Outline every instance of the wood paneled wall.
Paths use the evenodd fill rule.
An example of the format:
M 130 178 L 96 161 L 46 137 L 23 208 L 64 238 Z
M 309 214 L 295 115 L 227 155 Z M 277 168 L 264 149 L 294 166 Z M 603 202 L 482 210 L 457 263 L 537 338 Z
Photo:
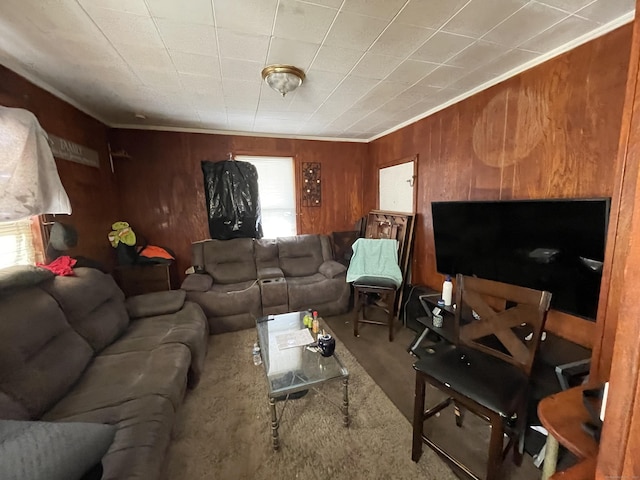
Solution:
M 111 172 L 107 146 L 107 129 L 105 125 L 4 67 L 0 66 L 0 105 L 25 109 L 34 113 L 43 128 L 47 132 L 98 151 L 100 159 L 100 169 L 64 160 L 56 159 L 56 163 L 61 180 L 70 199 L 72 207 L 72 214 L 57 216 L 61 222 L 73 224 L 78 231 L 78 246 L 68 253 L 72 255 L 80 255 L 96 260 L 109 268 L 115 259 L 114 252 L 107 239 L 111 224 L 117 219 L 118 198 L 114 176 Z
M 364 173 L 364 207 L 368 209 L 376 208 L 377 168 L 395 159 L 418 154 L 417 205 L 418 216 L 413 262 L 413 282 L 440 288 L 443 278 L 436 270 L 430 206 L 432 201 L 449 200 L 518 199 L 612 196 L 614 189 L 614 170 L 624 97 L 632 26 L 626 25 L 607 35 L 588 43 L 413 124 L 370 143 L 370 160 Z M 592 344 L 595 337 L 595 324 L 553 311 L 548 322 L 549 328 L 584 344 Z
M 640 24 L 635 20 L 625 103 L 620 136 L 614 203 L 617 209 L 612 218 L 609 239 L 611 246 L 606 264 L 610 280 L 605 291 L 601 292 L 600 303 L 605 305 L 606 322 L 602 322 L 600 330 L 601 340 L 596 367 L 600 371 L 599 380 L 610 380 L 609 394 L 596 471 L 596 480 L 640 478 L 640 464 L 637 459 L 640 446 L 640 420 L 638 406 L 640 399 L 640 323 L 639 319 L 640 303 L 640 244 L 636 241 L 640 235 L 640 159 Z M 636 12 L 640 6 L 639 0 L 636 3 Z
M 181 275 L 190 264 L 190 242 L 209 238 L 201 160 L 217 161 L 226 160 L 230 152 L 235 155 L 291 156 L 295 158 L 298 208 L 298 233 L 329 233 L 333 231 L 352 230 L 355 222 L 362 216 L 362 172 L 367 154 L 367 145 L 360 143 L 313 141 L 276 138 L 131 130 L 113 130 L 110 135 L 113 149 L 125 149 L 131 159 L 114 159 L 122 205 L 121 216 L 151 243 L 168 247 L 176 252 L 178 268 Z M 322 203 L 320 207 L 301 207 L 301 162 L 317 162 L 321 164 Z

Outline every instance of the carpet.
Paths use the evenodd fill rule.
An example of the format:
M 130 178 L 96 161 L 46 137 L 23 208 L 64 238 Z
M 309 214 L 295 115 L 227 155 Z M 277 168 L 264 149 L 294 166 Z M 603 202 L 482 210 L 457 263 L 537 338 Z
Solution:
M 322 395 L 312 390 L 303 398 L 288 401 L 280 425 L 280 451 L 274 452 L 271 446 L 270 412 L 263 366 L 253 366 L 251 350 L 256 338 L 254 329 L 211 336 L 204 374 L 199 385 L 187 394 L 184 402 L 178 412 L 163 472 L 165 480 L 228 479 L 368 479 L 418 479 L 457 480 L 446 465 L 429 448 L 425 448 L 418 464 L 411 461 L 412 426 L 344 346 L 338 340 L 336 351 L 350 373 L 349 393 L 351 425 L 347 428 L 342 426 L 342 415 L 339 409 L 342 398 L 341 382 L 337 380 L 321 386 Z M 279 413 L 285 402 L 278 402 Z

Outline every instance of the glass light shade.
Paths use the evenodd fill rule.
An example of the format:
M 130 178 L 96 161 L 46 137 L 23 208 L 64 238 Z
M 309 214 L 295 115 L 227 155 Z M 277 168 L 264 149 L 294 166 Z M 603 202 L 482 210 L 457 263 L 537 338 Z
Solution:
M 303 82 L 305 78 L 304 72 L 296 67 L 285 65 L 272 65 L 265 67 L 262 71 L 262 77 L 269 86 L 278 92 L 283 96 L 299 87 Z

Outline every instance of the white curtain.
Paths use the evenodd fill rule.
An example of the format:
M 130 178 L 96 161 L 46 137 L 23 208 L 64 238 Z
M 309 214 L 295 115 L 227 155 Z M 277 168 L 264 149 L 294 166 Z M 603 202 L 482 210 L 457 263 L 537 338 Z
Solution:
M 28 220 L 13 222 L 0 222 L 0 269 L 14 265 L 31 265 L 35 263 L 35 251 L 33 243 L 33 238 L 31 230 L 31 222 Z
M 236 160 L 247 161 L 256 167 L 258 174 L 258 181 L 263 233 L 264 238 L 272 238 L 296 235 L 296 208 L 294 186 L 294 163 L 292 157 L 236 156 Z
M 27 110 L 0 106 L 0 222 L 21 220 L 36 215 L 48 213 L 71 214 L 71 207 L 69 199 L 60 180 L 46 134 L 33 114 Z

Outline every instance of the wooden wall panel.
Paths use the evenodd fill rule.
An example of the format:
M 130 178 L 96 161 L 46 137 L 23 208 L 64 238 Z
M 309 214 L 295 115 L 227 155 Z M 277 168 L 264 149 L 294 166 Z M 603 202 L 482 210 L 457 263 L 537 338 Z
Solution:
M 601 308 L 599 314 L 607 321 L 599 322 L 599 342 L 596 347 L 598 361 L 595 365 L 599 380 L 610 380 L 609 394 L 596 471 L 596 479 L 601 480 L 613 478 L 640 478 L 640 466 L 637 459 L 637 453 L 640 446 L 640 418 L 637 413 L 640 391 L 640 349 L 638 341 L 640 334 L 640 323 L 637 318 L 640 307 L 640 247 L 636 240 L 640 234 L 640 193 L 638 189 L 640 177 L 640 25 L 635 21 L 631 52 L 625 103 L 623 114 L 616 171 L 617 179 L 613 202 L 616 208 L 612 215 L 609 236 L 609 257 L 605 263 L 605 275 L 611 280 L 601 288 L 600 302 L 607 308 Z
M 209 237 L 202 173 L 200 164 L 202 160 L 219 161 L 227 159 L 229 153 L 236 155 L 291 156 L 295 159 L 298 204 L 299 208 L 298 233 L 329 233 L 333 231 L 352 230 L 355 223 L 362 215 L 362 173 L 368 145 L 359 143 L 312 141 L 276 138 L 129 130 L 111 130 L 112 148 L 126 150 L 132 159 L 115 159 L 115 167 L 123 208 L 121 217 L 133 225 L 150 243 L 169 247 L 175 251 L 180 275 L 190 264 L 190 243 Z M 302 207 L 300 202 L 301 162 L 321 162 L 322 202 L 321 207 Z
M 610 33 L 406 127 L 369 144 L 370 160 L 365 168 L 375 169 L 393 159 L 418 154 L 418 213 L 412 270 L 413 282 L 439 289 L 444 277 L 436 272 L 430 205 L 432 201 L 449 200 L 520 199 L 612 196 L 615 182 L 614 169 L 621 119 L 632 26 L 626 25 Z M 548 320 L 549 330 L 588 344 L 584 339 L 596 336 L 594 323 L 567 320 L 565 316 L 553 311 Z M 376 178 L 365 173 L 364 210 L 375 208 Z M 576 325 L 582 325 L 585 330 L 574 336 Z
M 79 245 L 68 253 L 72 255 L 81 255 L 98 261 L 109 268 L 114 262 L 114 252 L 107 239 L 111 224 L 117 219 L 118 197 L 114 177 L 111 172 L 107 146 L 107 129 L 105 125 L 0 65 L 0 104 L 9 107 L 23 108 L 35 114 L 40 124 L 47 132 L 98 151 L 100 159 L 100 168 L 95 168 L 64 160 L 56 159 L 57 168 L 63 184 L 69 196 L 72 207 L 72 216 L 59 216 L 60 221 L 73 224 L 78 229 Z

